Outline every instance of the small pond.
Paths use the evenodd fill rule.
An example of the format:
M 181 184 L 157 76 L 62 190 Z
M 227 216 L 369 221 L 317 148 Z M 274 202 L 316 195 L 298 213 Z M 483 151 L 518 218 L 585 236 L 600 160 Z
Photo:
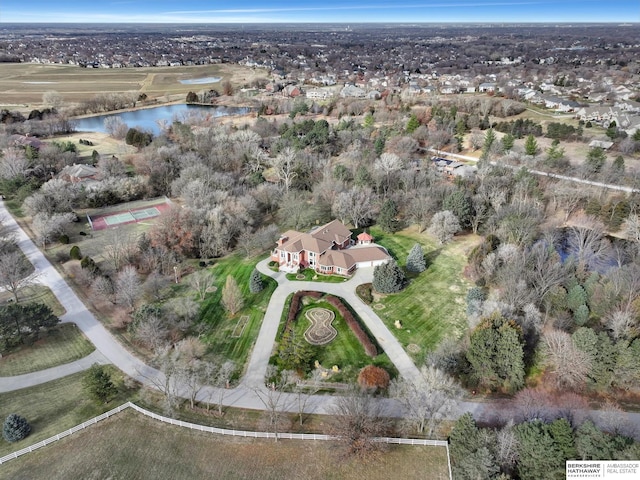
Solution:
M 189 79 L 180 80 L 178 81 L 182 84 L 189 85 L 200 85 L 220 82 L 221 78 L 222 77 L 203 77 L 205 78 Z
M 124 112 L 113 113 L 83 118 L 74 120 L 77 131 L 106 132 L 104 122 L 107 117 L 120 117 L 130 128 L 135 127 L 150 131 L 155 135 L 160 134 L 160 128 L 157 121 L 164 121 L 171 123 L 175 120 L 182 121 L 189 116 L 194 114 L 203 115 L 208 115 L 214 118 L 218 117 L 234 115 L 243 115 L 249 113 L 250 108 L 246 107 L 206 106 L 196 105 L 178 104 L 155 107 Z

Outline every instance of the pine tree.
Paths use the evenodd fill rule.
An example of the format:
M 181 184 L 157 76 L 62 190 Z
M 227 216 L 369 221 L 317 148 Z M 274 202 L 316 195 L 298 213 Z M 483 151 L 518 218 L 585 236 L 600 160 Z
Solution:
M 387 199 L 383 204 L 380 211 L 377 221 L 378 224 L 383 231 L 390 233 L 397 231 L 398 227 L 398 222 L 396 218 L 398 211 L 396 204 L 393 200 Z
M 420 273 L 426 270 L 426 262 L 424 257 L 424 253 L 421 245 L 417 243 L 412 247 L 407 257 L 406 266 L 407 271 L 414 273 Z
M 99 402 L 108 403 L 110 398 L 116 395 L 117 389 L 111 380 L 109 373 L 106 371 L 104 366 L 97 364 L 93 364 L 86 372 L 83 379 L 83 384 L 90 396 Z
M 531 135 L 528 135 L 525 141 L 525 152 L 527 155 L 534 156 L 538 153 L 539 147 L 538 149 L 538 144 L 534 136 L 535 135 L 529 134 Z
M 406 278 L 403 272 L 394 260 L 392 260 L 384 264 L 375 267 L 374 272 L 372 285 L 375 290 L 380 293 L 394 293 L 400 291 L 404 286 Z
M 16 442 L 23 439 L 30 434 L 31 428 L 27 420 L 19 415 L 12 413 L 5 420 L 3 427 L 3 436 L 5 440 L 11 443 Z
M 524 376 L 525 372 L 524 359 L 524 345 L 521 328 L 513 321 L 505 319 L 500 313 L 495 313 L 489 317 L 484 318 L 480 324 L 471 334 L 470 345 L 466 353 L 466 357 L 470 364 L 471 370 L 471 376 L 479 385 L 493 390 L 500 389 L 513 392 L 518 390 L 524 386 Z
M 250 292 L 254 294 L 258 293 L 263 290 L 264 286 L 261 274 L 256 268 L 254 268 L 251 275 L 250 279 L 249 288 Z

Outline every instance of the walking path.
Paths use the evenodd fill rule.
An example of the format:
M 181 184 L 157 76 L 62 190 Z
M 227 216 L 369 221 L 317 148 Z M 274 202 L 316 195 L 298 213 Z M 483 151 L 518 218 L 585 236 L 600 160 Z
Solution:
M 263 384 L 272 351 L 284 303 L 289 294 L 299 290 L 313 290 L 326 292 L 344 298 L 361 318 L 403 377 L 411 379 L 419 375 L 418 370 L 397 340 L 372 309 L 362 302 L 355 293 L 356 285 L 372 281 L 372 269 L 359 269 L 350 280 L 340 284 L 312 282 L 288 282 L 283 272 L 270 271 L 265 260 L 258 264 L 258 269 L 279 283 L 270 301 L 244 377 L 236 388 L 224 390 L 222 403 L 226 406 L 259 410 L 269 410 L 264 401 L 269 392 Z M 94 363 L 112 363 L 126 374 L 147 386 L 154 387 L 163 383 L 164 375 L 159 371 L 145 364 L 124 348 L 85 306 L 75 293 L 7 211 L 4 202 L 0 199 L 0 219 L 15 230 L 18 245 L 40 274 L 38 281 L 49 287 L 67 312 L 61 318 L 62 322 L 74 322 L 95 346 L 97 351 L 80 360 L 34 373 L 11 377 L 0 377 L 0 393 L 26 388 L 60 378 L 86 369 Z M 300 401 L 304 401 L 304 413 L 331 413 L 337 398 L 329 395 L 315 395 L 302 398 L 295 394 L 282 394 L 270 399 L 280 411 L 299 412 Z M 500 406 L 494 402 L 460 402 L 458 412 L 452 412 L 452 418 L 469 411 L 478 419 L 489 419 Z M 221 398 L 221 390 L 213 387 L 205 387 L 197 395 L 198 401 L 209 401 Z M 389 416 L 402 416 L 402 409 L 398 402 L 391 399 L 379 399 Z M 640 430 L 640 413 L 626 413 L 628 422 Z M 186 389 L 182 389 L 180 395 L 186 397 Z M 599 413 L 591 411 L 592 416 Z

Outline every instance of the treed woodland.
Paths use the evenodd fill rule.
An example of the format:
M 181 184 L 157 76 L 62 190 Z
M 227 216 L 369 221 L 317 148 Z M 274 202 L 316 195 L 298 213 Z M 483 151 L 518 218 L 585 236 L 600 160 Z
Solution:
M 449 435 L 454 478 L 564 478 L 565 459 L 634 459 L 640 455 L 633 424 L 625 421 L 624 409 L 637 408 L 640 379 L 640 195 L 575 180 L 638 186 L 640 135 L 628 136 L 612 125 L 604 133 L 615 143 L 609 150 L 588 146 L 591 128 L 575 120 L 528 118 L 524 103 L 498 96 L 404 97 L 392 93 L 379 100 L 347 99 L 326 101 L 274 99 L 252 105 L 253 115 L 222 123 L 196 114 L 163 126 L 159 135 L 133 130 L 115 120 L 108 125 L 109 136 L 132 147 L 119 155 L 82 154 L 74 141 L 58 139 L 74 130 L 62 107 L 24 116 L 16 112 L 2 112 L 0 190 L 13 212 L 27 222 L 40 245 L 97 307 L 109 312 L 109 325 L 166 374 L 167 384 L 157 386 L 165 394 L 167 411 L 179 408 L 174 379 L 190 385 L 192 408 L 201 385 L 229 386 L 243 373 L 247 352 L 223 348 L 217 328 L 222 318 L 233 318 L 233 335 L 242 333 L 241 317 L 255 306 L 265 306 L 275 285 L 254 268 L 286 230 L 304 231 L 337 218 L 357 232 L 372 231 L 389 238 L 410 233 L 429 242 L 412 241 L 403 256 L 375 269 L 372 285 L 360 296 L 369 304 L 372 298 L 400 296 L 431 269 L 433 258 L 447 246 L 465 241 L 463 277 L 470 287 L 457 295 L 467 314 L 444 321 L 465 323 L 463 331 L 453 329 L 417 358 L 421 376 L 417 384 L 401 379 L 385 359 L 369 361 L 365 370 L 342 373 L 341 382 L 358 384 L 372 395 L 396 397 L 405 408 L 407 416 L 393 428 L 382 421 L 369 426 L 373 436 L 394 428 L 411 435 Z M 293 338 L 294 305 L 273 362 L 271 395 L 298 388 L 301 380 L 317 392 L 316 349 Z M 83 225 L 88 211 L 164 196 L 171 198 L 173 208 L 145 230 L 92 232 Z M 24 329 L 4 317 L 28 322 L 33 335 L 58 321 L 50 312 L 36 312 L 32 306 L 17 304 L 0 307 L 2 347 L 21 342 Z M 0 266 L 0 284 L 19 299 L 23 279 L 33 281 L 12 240 L 0 227 Z M 495 417 L 475 420 L 468 415 L 446 424 L 461 397 L 501 398 Z M 478 157 L 477 170 L 466 176 L 447 175 L 432 159 L 440 151 Z M 332 299 L 310 299 L 342 316 L 372 358 L 378 353 L 347 307 Z M 88 162 L 98 169 L 91 189 L 59 176 L 65 167 Z M 277 399 L 265 398 L 267 429 L 278 429 Z M 101 248 L 83 252 L 84 236 L 102 240 Z M 11 138 L 29 133 L 41 140 L 17 146 Z M 371 446 L 359 439 L 349 447 L 357 453 Z M 571 180 L 542 176 L 539 171 L 562 174 Z M 591 419 L 588 409 L 596 405 L 602 413 Z M 338 418 L 352 414 L 345 403 Z M 222 397 L 210 401 L 222 409 Z

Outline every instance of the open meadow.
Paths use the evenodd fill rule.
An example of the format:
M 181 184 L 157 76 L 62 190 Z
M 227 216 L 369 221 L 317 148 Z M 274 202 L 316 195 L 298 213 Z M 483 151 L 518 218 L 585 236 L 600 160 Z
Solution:
M 149 99 L 184 100 L 188 92 L 218 87 L 219 83 L 196 85 L 183 84 L 178 81 L 210 77 L 218 77 L 229 81 L 236 88 L 249 83 L 264 72 L 256 72 L 252 69 L 238 65 L 229 64 L 196 66 L 101 69 L 79 67 L 71 65 L 37 64 L 24 64 L 0 64 L 0 108 L 18 109 L 22 108 L 29 110 L 42 105 L 42 97 L 45 92 L 54 91 L 58 92 L 67 104 L 77 103 L 91 98 L 98 94 L 132 92 L 139 94 L 146 94 Z
M 296 441 L 272 441 L 218 436 L 160 423 L 129 410 L 127 410 L 98 424 L 35 452 L 11 461 L 0 467 L 1 473 L 5 478 L 20 479 L 46 478 L 57 479 L 82 478 L 120 478 L 144 480 L 162 478 L 179 479 L 278 479 L 323 479 L 354 479 L 387 480 L 391 478 L 436 480 L 449 478 L 445 448 L 439 447 L 394 446 L 366 460 L 344 457 L 340 447 L 332 442 Z

